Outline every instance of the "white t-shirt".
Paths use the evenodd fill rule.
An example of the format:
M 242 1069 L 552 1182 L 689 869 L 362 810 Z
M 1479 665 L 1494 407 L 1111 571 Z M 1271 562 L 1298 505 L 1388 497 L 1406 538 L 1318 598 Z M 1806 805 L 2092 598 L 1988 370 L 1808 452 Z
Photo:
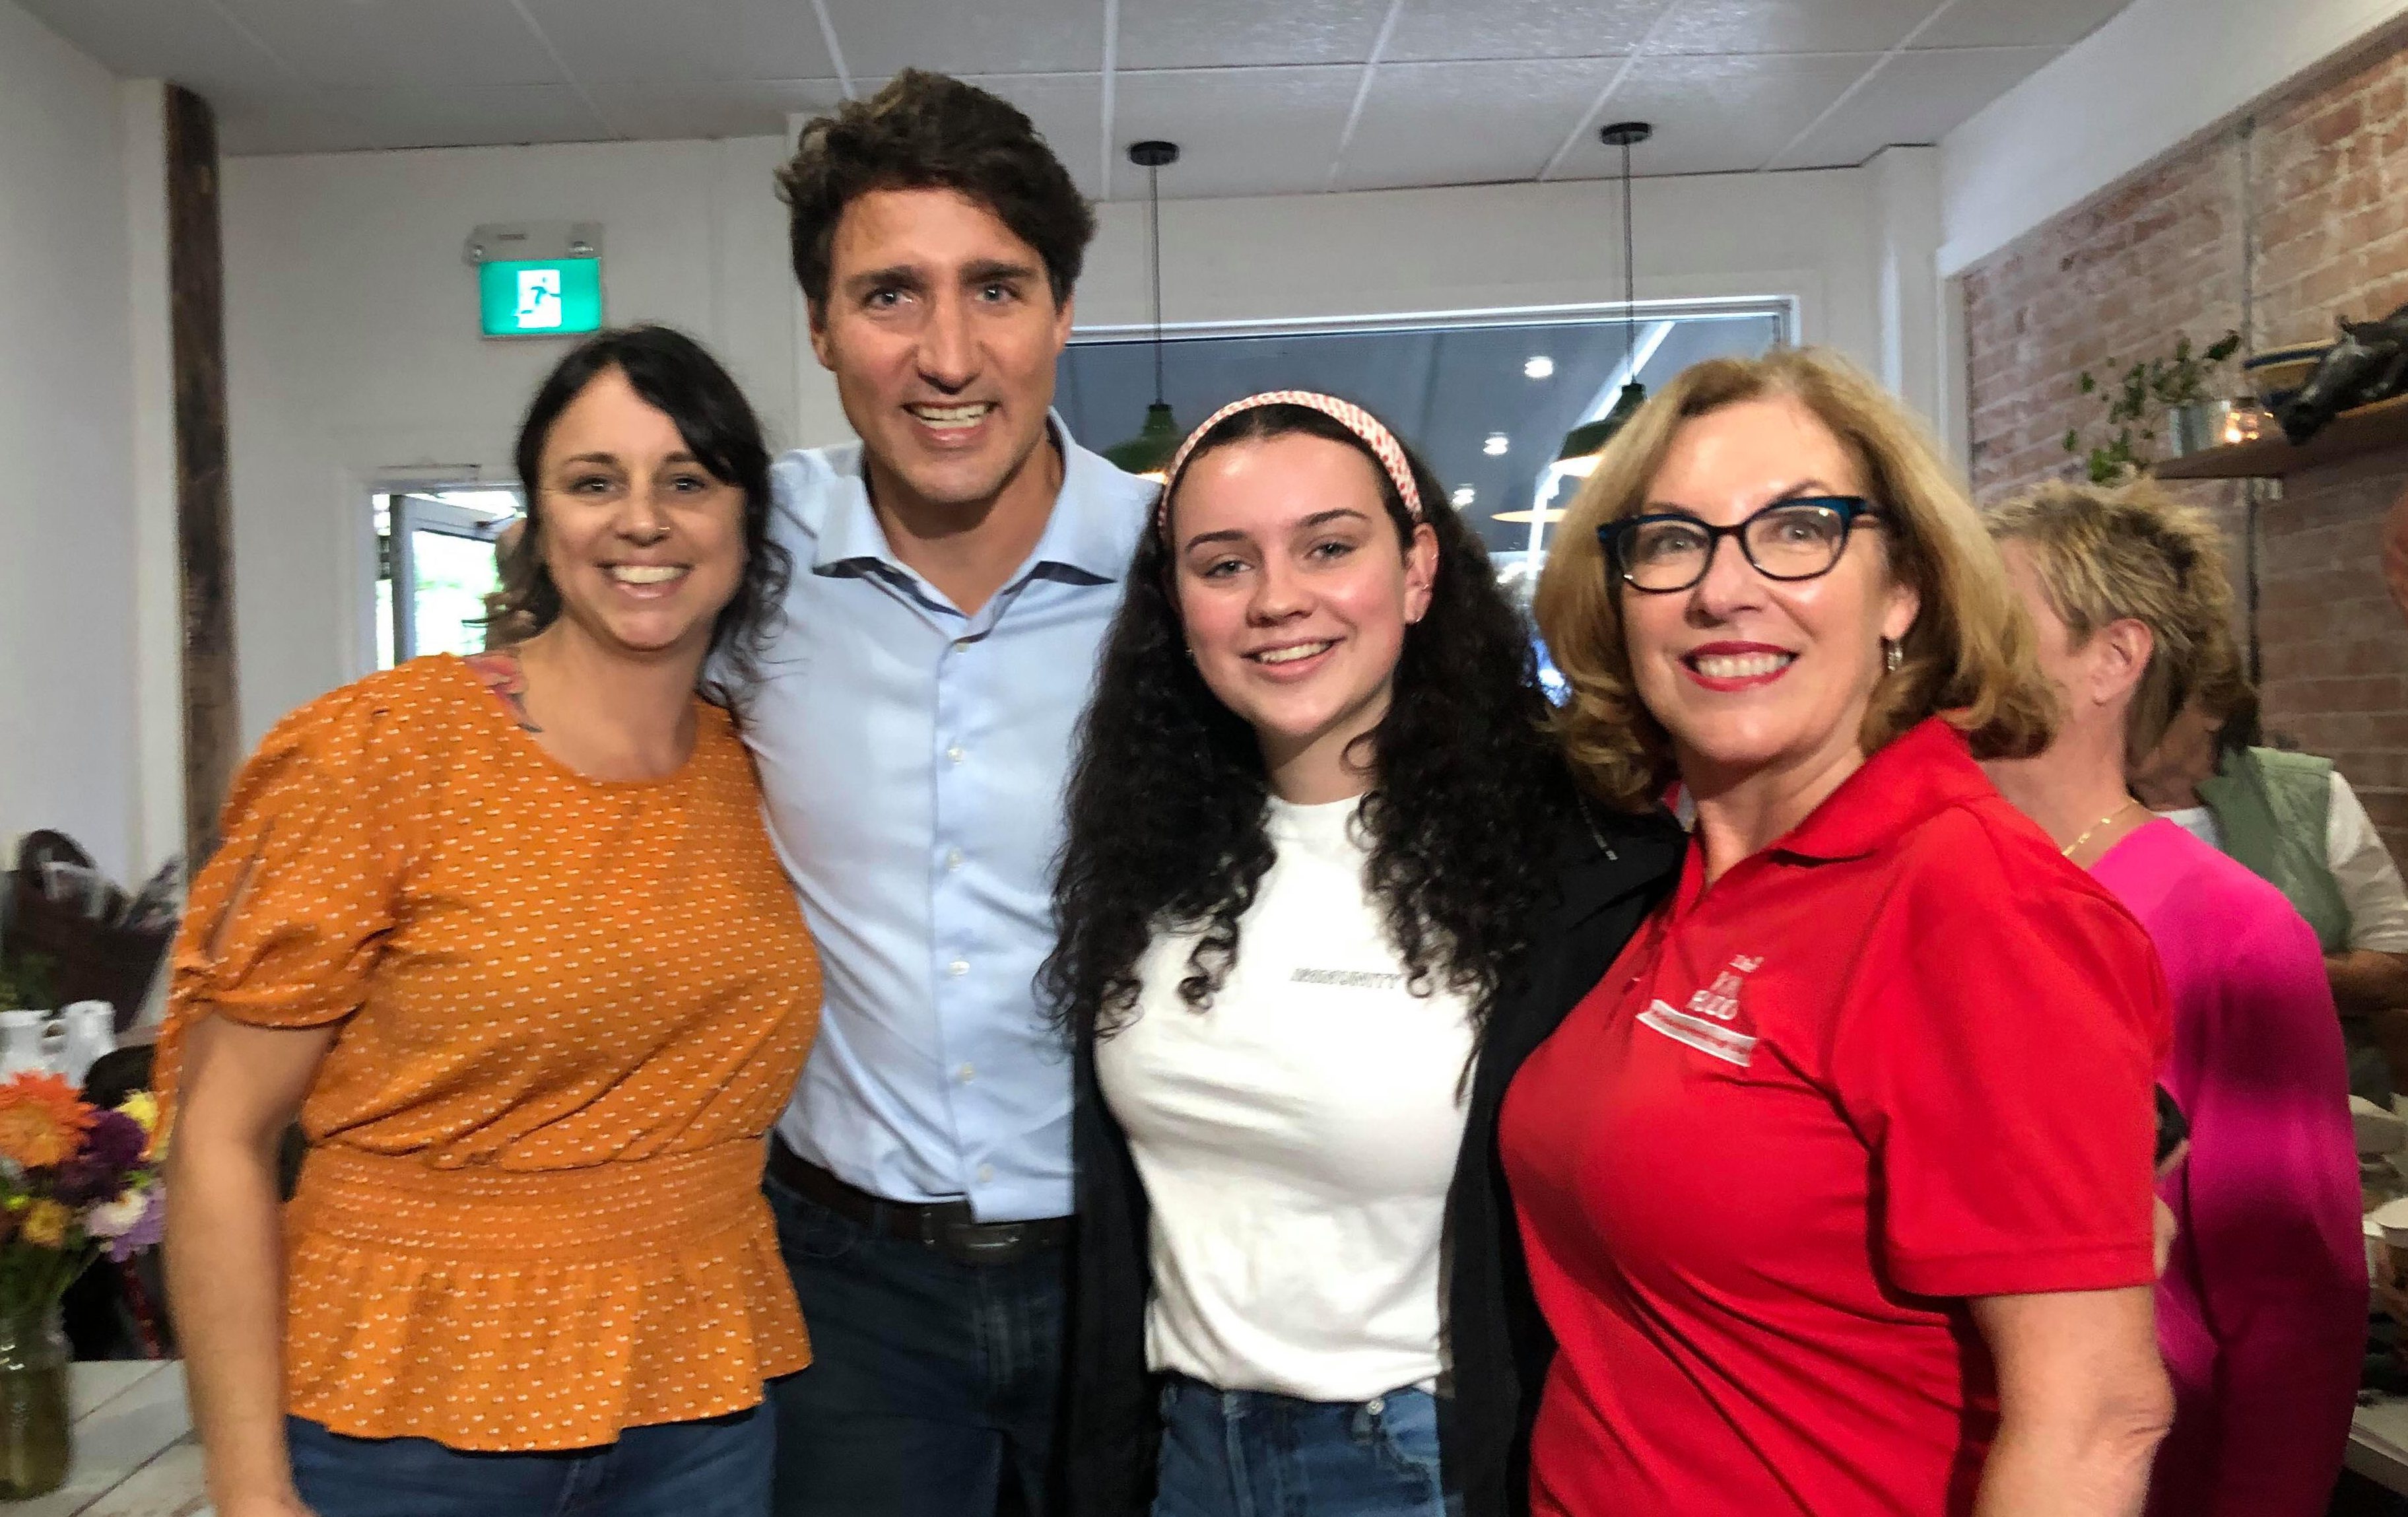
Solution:
M 1135 1019 L 1098 1044 L 1097 1071 L 1107 1103 L 1125 1132 L 1150 1202 L 1153 1293 L 1147 1323 L 1150 1364 L 1225 1390 L 1268 1391 L 1315 1401 L 1363 1401 L 1404 1386 L 1432 1384 L 1440 1375 L 1440 1237 L 1465 1121 L 1458 1096 L 1473 1043 L 1466 1002 L 1443 990 L 1414 997 L 1363 879 L 1367 852 L 1350 834 L 1357 801 L 1301 808 L 1272 800 L 1267 823 L 1276 856 L 1241 923 L 1238 960 L 1207 1009 L 1194 1012 L 1177 995 L 1196 935 L 1160 936 L 1144 957 Z
M 2358 797 L 2343 776 L 2335 770 L 2329 786 L 2326 861 L 2351 916 L 2349 948 L 2398 953 L 2408 952 L 2408 888 Z M 2211 809 L 2202 806 L 2158 813 L 2221 851 L 2223 846 L 2220 829 Z

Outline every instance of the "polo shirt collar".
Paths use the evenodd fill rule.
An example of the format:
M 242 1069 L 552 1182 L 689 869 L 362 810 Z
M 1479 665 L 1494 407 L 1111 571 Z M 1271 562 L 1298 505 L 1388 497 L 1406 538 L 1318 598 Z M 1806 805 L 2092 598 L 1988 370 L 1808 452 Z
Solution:
M 1809 861 L 1828 862 L 1865 857 L 1880 851 L 1914 827 L 1950 808 L 1994 792 L 1990 780 L 1971 757 L 1966 737 L 1942 718 L 1934 715 L 1908 730 L 1871 756 L 1793 830 L 1772 845 L 1772 852 Z
M 1064 478 L 1045 529 L 1023 570 L 1054 565 L 1101 582 L 1116 582 L 1126 575 L 1130 551 L 1119 518 L 1125 513 L 1129 479 L 1106 460 L 1077 444 L 1056 411 L 1049 411 L 1048 425 L 1063 457 Z M 892 551 L 868 497 L 865 450 L 858 444 L 830 451 L 830 462 L 844 483 L 832 496 L 818 534 L 812 567 L 821 571 L 848 563 L 875 562 L 902 574 L 909 572 Z

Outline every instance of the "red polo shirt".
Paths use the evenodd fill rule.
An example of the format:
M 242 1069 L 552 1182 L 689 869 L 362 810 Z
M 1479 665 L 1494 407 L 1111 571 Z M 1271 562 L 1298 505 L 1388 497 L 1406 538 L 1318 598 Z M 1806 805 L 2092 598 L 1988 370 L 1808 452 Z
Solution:
M 1997 1414 L 1991 1365 L 1961 1298 L 2151 1283 L 2152 1079 L 2169 1040 L 2170 1009 L 2155 953 L 2139 925 L 1988 784 L 1956 731 L 1933 719 L 1879 751 L 1793 832 L 1706 887 L 1693 842 L 1679 890 L 1512 1082 L 1500 1139 L 1538 1298 L 1560 1343 L 1537 1419 L 1532 1455 L 1535 1510 L 1602 1517 L 1969 1512 Z

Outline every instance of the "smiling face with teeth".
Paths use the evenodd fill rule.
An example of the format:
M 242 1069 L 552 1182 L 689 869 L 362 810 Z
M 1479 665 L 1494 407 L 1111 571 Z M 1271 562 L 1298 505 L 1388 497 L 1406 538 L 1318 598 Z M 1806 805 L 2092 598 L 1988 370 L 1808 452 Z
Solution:
M 1180 474 L 1169 518 L 1174 594 L 1197 672 L 1218 700 L 1254 728 L 1275 794 L 1301 805 L 1341 799 L 1367 790 L 1372 777 L 1348 763 L 1347 746 L 1377 725 L 1387 709 L 1407 627 L 1426 611 L 1437 569 L 1437 537 L 1426 523 L 1403 540 L 1382 485 L 1378 465 L 1361 449 L 1317 436 L 1291 434 L 1226 444 L 1198 453 Z
M 673 419 L 638 395 L 622 370 L 604 369 L 563 409 L 543 441 L 539 497 L 543 563 L 561 597 L 561 616 L 542 637 L 577 636 L 620 656 L 691 658 L 698 665 L 710 644 L 716 619 L 736 593 L 744 566 L 744 494 L 738 486 L 717 479 L 698 463 Z
M 817 360 L 833 374 L 848 419 L 863 440 L 877 505 L 930 532 L 977 522 L 997 507 L 1025 507 L 1041 527 L 1059 484 L 1059 462 L 1046 433 L 1056 364 L 1071 330 L 1072 302 L 1054 298 L 1042 256 L 982 203 L 950 188 L 872 190 L 846 205 L 832 239 L 828 297 L 810 309 L 810 338 Z
M 1670 739 L 1684 779 L 1700 799 L 1753 787 L 1774 796 L 1829 790 L 1864 761 L 1860 731 L 1883 667 L 1883 640 L 1903 638 L 1918 610 L 1917 594 L 1890 576 L 1881 531 L 1858 528 L 1830 573 L 1806 580 L 1774 580 L 1756 572 L 1733 541 L 1719 541 L 1704 578 L 1687 591 L 1650 594 L 1624 585 L 1618 593 L 1632 675 L 1641 698 Z M 1800 495 L 1867 495 L 1864 468 L 1828 427 L 1802 402 L 1783 394 L 1729 405 L 1681 422 L 1646 494 L 1646 512 L 1684 512 L 1711 525 L 1732 525 L 1772 502 Z

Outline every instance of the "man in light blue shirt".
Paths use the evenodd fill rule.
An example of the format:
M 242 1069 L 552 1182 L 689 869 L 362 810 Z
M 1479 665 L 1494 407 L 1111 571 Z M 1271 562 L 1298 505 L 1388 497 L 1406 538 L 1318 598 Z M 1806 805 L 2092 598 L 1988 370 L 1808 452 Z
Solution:
M 781 178 L 815 354 L 833 376 L 859 444 L 788 454 L 775 465 L 776 538 L 794 560 L 783 629 L 748 717 L 773 830 L 824 959 L 825 997 L 817 1046 L 772 1144 L 767 1187 L 814 1348 L 813 1367 L 777 1383 L 779 1517 L 990 1517 L 1005 1482 L 1036 1517 L 1051 1510 L 1071 1192 L 1069 1060 L 1033 984 L 1053 942 L 1049 888 L 1076 727 L 1154 489 L 1077 446 L 1050 411 L 1055 364 L 1071 329 L 1070 294 L 1094 220 L 1066 173 L 1018 110 L 957 80 L 907 71 L 876 96 L 810 123 Z

